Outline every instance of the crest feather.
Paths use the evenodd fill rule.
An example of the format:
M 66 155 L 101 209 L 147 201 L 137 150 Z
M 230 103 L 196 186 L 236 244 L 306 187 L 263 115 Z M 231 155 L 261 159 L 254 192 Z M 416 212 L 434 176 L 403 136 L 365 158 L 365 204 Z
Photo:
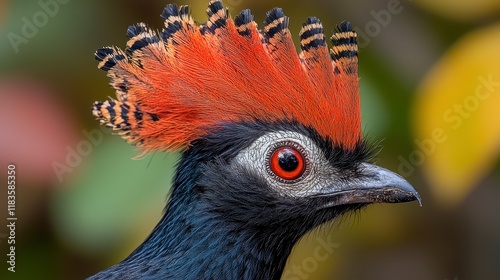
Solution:
M 96 51 L 96 59 L 100 61 L 98 68 L 107 71 L 117 95 L 116 99 L 94 103 L 93 113 L 101 122 L 119 132 L 122 137 L 146 151 L 159 150 L 169 151 L 188 147 L 191 142 L 214 131 L 222 123 L 254 120 L 273 121 L 293 120 L 315 129 L 322 135 L 347 148 L 354 148 L 361 137 L 357 60 L 356 34 L 347 22 L 340 24 L 332 38 L 333 46 L 329 53 L 321 23 L 317 18 L 310 17 L 303 26 L 300 35 L 302 52 L 298 55 L 288 27 L 289 21 L 280 7 L 268 12 L 263 29 L 259 31 L 250 10 L 244 10 L 232 20 L 220 0 L 211 0 L 207 9 L 208 21 L 203 25 L 196 24 L 189 13 L 188 6 L 167 5 L 161 16 L 166 22 L 161 32 L 155 32 L 143 23 L 130 26 L 127 31 L 128 40 L 125 51 L 112 47 L 106 47 Z

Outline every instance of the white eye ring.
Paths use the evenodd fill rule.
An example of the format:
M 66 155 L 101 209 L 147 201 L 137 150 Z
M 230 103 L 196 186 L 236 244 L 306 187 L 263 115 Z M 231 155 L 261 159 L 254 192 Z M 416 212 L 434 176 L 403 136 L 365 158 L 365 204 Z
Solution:
M 260 178 L 264 178 L 269 187 L 284 196 L 293 197 L 301 197 L 308 196 L 315 193 L 327 184 L 331 183 L 332 175 L 335 171 L 323 154 L 321 150 L 313 140 L 303 134 L 292 131 L 279 131 L 275 132 L 270 132 L 261 136 L 246 148 L 240 151 L 237 156 L 233 159 L 234 163 L 239 165 L 249 172 L 254 174 Z M 284 180 L 270 170 L 269 163 L 270 158 L 277 148 L 288 145 L 301 152 L 303 156 L 305 165 L 305 169 L 301 176 L 294 180 Z

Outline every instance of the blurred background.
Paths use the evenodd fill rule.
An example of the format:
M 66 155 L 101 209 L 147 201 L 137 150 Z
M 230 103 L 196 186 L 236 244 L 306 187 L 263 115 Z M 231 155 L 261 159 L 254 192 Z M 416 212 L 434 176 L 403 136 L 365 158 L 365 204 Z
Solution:
M 384 147 L 378 155 L 377 163 L 401 174 L 415 186 L 422 196 L 423 206 L 414 203 L 374 206 L 319 229 L 304 238 L 296 248 L 285 271 L 286 279 L 497 279 L 500 274 L 500 169 L 500 0 L 418 0 L 334 1 L 226 0 L 225 4 L 233 15 L 245 8 L 250 8 L 261 26 L 267 11 L 276 6 L 282 7 L 291 19 L 291 29 L 297 43 L 301 23 L 309 16 L 319 16 L 328 34 L 341 20 L 349 20 L 359 34 L 361 90 L 364 125 L 367 136 Z M 0 0 L 0 161 L 2 189 L 0 219 L 0 279 L 81 279 L 121 260 L 140 244 L 161 217 L 178 155 L 157 153 L 136 161 L 137 150 L 98 125 L 89 111 L 93 102 L 114 95 L 104 72 L 98 70 L 93 54 L 96 49 L 108 45 L 125 46 L 127 25 L 142 21 L 157 29 L 163 27 L 159 13 L 170 0 L 141 1 L 53 0 L 25 1 Z M 16 164 L 16 273 L 8 272 L 7 247 L 6 176 L 8 164 Z M 196 20 L 204 22 L 207 1 L 187 1 L 175 0 L 179 4 L 189 4 Z M 327 242 L 336 244 L 327 258 L 315 256 L 313 251 Z

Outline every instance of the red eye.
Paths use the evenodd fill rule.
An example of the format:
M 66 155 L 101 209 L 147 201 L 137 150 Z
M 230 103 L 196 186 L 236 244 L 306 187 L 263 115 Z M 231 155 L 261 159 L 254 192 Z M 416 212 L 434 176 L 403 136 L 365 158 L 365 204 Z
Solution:
M 280 147 L 274 151 L 270 159 L 270 168 L 272 172 L 281 178 L 287 180 L 294 180 L 300 177 L 303 173 L 305 168 L 304 159 L 303 155 L 293 147 Z

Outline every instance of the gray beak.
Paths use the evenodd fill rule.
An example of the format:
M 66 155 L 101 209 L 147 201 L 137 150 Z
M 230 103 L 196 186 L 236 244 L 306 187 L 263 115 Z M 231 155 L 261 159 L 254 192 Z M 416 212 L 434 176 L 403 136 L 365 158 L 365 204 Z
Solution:
M 395 203 L 408 202 L 416 200 L 422 205 L 420 196 L 413 186 L 397 174 L 384 168 L 372 164 L 364 163 L 360 166 L 359 175 L 354 179 L 343 180 L 342 182 L 323 189 L 319 197 L 328 198 L 328 203 L 321 208 L 327 208 L 341 205 L 365 203 Z

